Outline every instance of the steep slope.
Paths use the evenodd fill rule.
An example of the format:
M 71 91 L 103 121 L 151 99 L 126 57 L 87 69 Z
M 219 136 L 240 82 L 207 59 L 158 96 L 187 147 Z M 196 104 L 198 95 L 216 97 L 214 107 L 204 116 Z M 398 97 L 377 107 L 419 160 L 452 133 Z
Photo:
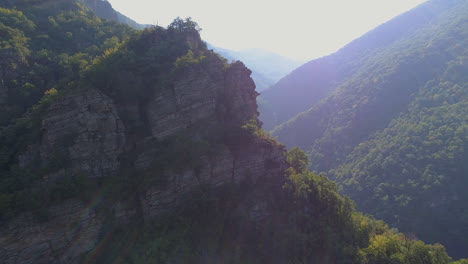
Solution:
M 74 75 L 65 75 L 59 84 L 52 82 L 42 97 L 18 117 L 12 116 L 0 131 L 2 165 L 0 176 L 0 258 L 3 263 L 319 263 L 392 263 L 452 263 L 442 245 L 429 245 L 410 239 L 390 229 L 382 222 L 365 217 L 354 210 L 352 201 L 339 195 L 335 184 L 324 176 L 308 172 L 308 155 L 296 148 L 288 152 L 259 127 L 255 86 L 250 76 L 251 72 L 240 61 L 230 64 L 209 49 L 199 37 L 196 22 L 177 19 L 167 29 L 155 27 L 125 36 L 126 40 L 106 49 L 88 65 L 77 69 Z M 100 30 L 114 29 L 119 32 L 120 25 L 110 26 L 70 0 L 31 1 L 14 1 L 24 12 L 1 8 L 0 22 L 11 28 L 19 21 L 54 21 L 57 15 L 56 26 L 79 31 L 65 31 L 75 36 L 73 46 L 47 46 L 51 54 L 82 45 L 88 51 L 88 35 Z M 16 87 L 11 76 L 29 71 L 28 81 L 43 75 L 26 64 L 20 69 L 8 68 L 8 88 Z M 49 43 L 63 42 L 61 34 L 50 34 Z M 32 36 L 42 31 L 41 23 L 36 23 L 38 32 L 29 26 Z M 23 60 L 29 60 L 29 54 L 17 49 Z M 78 29 L 65 26 L 78 21 Z M 3 103 L 9 104 L 13 98 L 8 95 Z M 8 38 L 14 42 L 23 43 L 23 39 Z M 33 55 L 36 48 L 30 45 Z
M 444 243 L 452 255 L 458 257 L 466 257 L 466 239 L 468 219 L 466 217 L 468 196 L 466 194 L 468 167 L 466 162 L 468 158 L 468 87 L 466 77 L 468 61 L 452 62 L 443 77 L 435 81 L 429 82 L 416 95 L 417 101 L 411 103 L 409 111 L 392 121 L 389 126 L 358 145 L 338 169 L 332 171 L 330 175 L 343 183 L 344 191 L 359 203 L 359 208 L 391 223 L 405 232 L 410 232 L 427 241 Z
M 366 63 L 358 67 L 356 73 L 345 80 L 332 94 L 310 109 L 277 128 L 273 133 L 289 146 L 299 146 L 307 150 L 311 157 L 313 170 L 329 172 L 330 176 L 344 185 L 343 191 L 357 201 L 361 209 L 395 225 L 405 232 L 413 232 L 419 237 L 428 241 L 446 243 L 450 252 L 456 256 L 466 256 L 465 246 L 468 242 L 465 229 L 468 222 L 464 216 L 467 208 L 463 189 L 466 185 L 466 148 L 467 142 L 468 90 L 466 74 L 468 34 L 466 16 L 468 12 L 468 4 L 463 1 L 452 2 L 430 1 L 418 8 L 439 7 L 438 15 L 410 36 L 398 40 L 368 57 Z
M 257 91 L 261 92 L 268 88 L 280 79 L 291 72 L 294 69 L 300 65 L 300 62 L 287 58 L 277 54 L 260 49 L 249 49 L 236 51 L 225 49 L 209 45 L 214 51 L 231 61 L 239 60 L 244 62 L 252 71 L 252 77 L 257 87 Z
M 399 16 L 373 30 L 331 55 L 311 61 L 301 66 L 262 93 L 259 99 L 265 103 L 260 106 L 260 118 L 264 124 L 265 129 L 270 130 L 312 107 L 328 96 L 338 87 L 345 84 L 348 80 L 361 73 L 366 74 L 368 70 L 372 68 L 375 63 L 375 56 L 386 52 L 403 40 L 412 37 L 414 33 L 437 20 L 443 10 L 457 2 L 450 0 L 448 1 L 431 1 Z
M 138 23 L 117 11 L 113 9 L 111 4 L 106 0 L 78 0 L 89 8 L 98 16 L 102 18 L 126 24 L 135 29 L 140 30 L 145 28 L 150 25 L 143 25 Z
M 48 263 L 52 260 L 74 262 L 80 256 L 96 246 L 102 234 L 114 223 L 143 223 L 159 217 L 174 208 L 195 190 L 244 181 L 248 176 L 252 183 L 281 175 L 284 168 L 284 147 L 255 138 L 241 129 L 242 125 L 256 119 L 255 86 L 249 76 L 250 72 L 240 61 L 229 66 L 217 55 L 207 50 L 191 21 L 175 21 L 168 29 L 156 28 L 141 33 L 120 48 L 107 52 L 90 67 L 77 85 L 70 84 L 59 90 L 49 91 L 39 104 L 23 117 L 22 122 L 5 128 L 5 133 L 29 139 L 18 148 L 17 165 L 13 159 L 7 164 L 8 170 L 2 177 L 2 198 L 6 197 L 1 212 L 3 220 L 0 242 L 2 259 L 9 263 Z M 100 204 L 95 208 L 88 208 L 85 203 L 93 201 L 93 195 L 98 195 Z M 25 128 L 35 121 L 39 121 L 38 127 Z

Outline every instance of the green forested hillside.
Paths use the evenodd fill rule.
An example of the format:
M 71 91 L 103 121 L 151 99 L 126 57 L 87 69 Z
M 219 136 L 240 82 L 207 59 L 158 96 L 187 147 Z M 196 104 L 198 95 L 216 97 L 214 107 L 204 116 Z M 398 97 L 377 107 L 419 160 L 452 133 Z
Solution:
M 271 130 L 287 121 L 302 112 L 307 111 L 329 95 L 339 87 L 346 84 L 350 79 L 360 74 L 369 76 L 369 72 L 379 61 L 374 58 L 388 52 L 403 39 L 410 38 L 418 31 L 430 24 L 435 23 L 446 9 L 455 4 L 457 0 L 437 0 L 428 2 L 389 21 L 350 43 L 335 53 L 309 62 L 298 68 L 261 94 L 260 117 L 266 129 Z
M 252 109 L 240 108 L 253 119 L 241 125 L 236 113 L 224 117 L 233 104 L 231 96 L 219 95 L 223 100 L 216 108 L 223 122 L 208 120 L 193 124 L 167 138 L 152 138 L 149 133 L 147 112 L 143 111 L 156 90 L 167 92 L 158 98 L 171 98 L 179 76 L 189 76 L 187 88 L 194 89 L 186 101 L 191 101 L 200 91 L 191 83 L 224 81 L 225 72 L 241 64 L 231 64 L 208 49 L 199 36 L 197 24 L 189 19 L 177 19 L 167 29 L 155 27 L 136 32 L 127 26 L 100 19 L 72 0 L 19 0 L 1 2 L 0 17 L 2 69 L 2 116 L 0 120 L 0 226 L 0 258 L 7 263 L 17 263 L 16 257 L 6 253 L 29 242 L 31 246 L 17 253 L 24 259 L 42 258 L 43 263 L 68 262 L 93 263 L 374 263 L 428 264 L 453 263 L 441 244 L 428 245 L 399 233 L 382 222 L 357 212 L 351 200 L 338 194 L 338 186 L 325 176 L 308 172 L 309 158 L 302 150 L 295 148 L 286 153 L 283 147 L 262 130 L 257 119 L 254 91 L 234 90 L 254 103 Z M 171 211 L 150 222 L 143 222 L 141 203 L 145 188 L 156 187 L 160 193 L 171 184 L 162 179 L 164 170 L 175 171 L 190 167 L 195 173 L 182 176 L 199 178 L 201 157 L 214 156 L 224 151 L 235 157 L 237 149 L 249 148 L 252 143 L 279 152 L 285 168 L 277 175 L 246 175 L 241 182 L 230 181 L 214 186 L 200 184 L 199 188 L 179 197 L 176 188 L 173 192 L 177 201 Z M 70 146 L 74 145 L 79 153 L 84 143 L 71 134 L 54 141 L 53 149 L 39 150 L 51 155 L 47 159 L 31 154 L 38 159 L 21 164 L 27 150 L 43 144 L 45 116 L 53 112 L 51 124 L 61 118 L 86 123 L 86 115 L 80 119 L 65 115 L 80 102 L 62 99 L 68 96 L 77 98 L 89 91 L 100 92 L 91 100 L 107 100 L 96 104 L 87 102 L 81 113 L 93 110 L 99 118 L 90 121 L 93 129 L 85 140 L 97 145 L 98 154 L 106 154 L 99 146 L 107 116 L 121 117 L 121 122 L 111 123 L 114 134 L 124 129 L 125 151 L 119 155 L 119 172 L 94 178 L 89 175 L 74 175 L 70 169 Z M 151 173 L 144 174 L 136 168 L 137 160 L 144 154 L 151 157 Z M 75 214 L 75 207 L 59 206 L 71 201 L 86 204 L 85 214 Z M 95 240 L 88 243 L 80 234 L 89 234 L 87 227 L 97 229 Z M 50 241 L 32 240 L 19 234 L 50 237 Z M 65 227 L 54 221 L 63 214 L 68 217 Z M 282 167 L 267 160 L 260 167 Z M 57 228 L 45 234 L 38 226 Z M 65 246 L 53 242 L 63 235 Z M 151 146 L 150 154 L 137 151 Z M 132 208 L 117 208 L 123 204 L 136 206 Z M 239 76 L 231 77 L 233 82 L 240 82 Z M 63 210 L 51 215 L 52 208 Z M 167 202 L 162 199 L 153 201 L 157 204 Z M 105 143 L 113 146 L 115 139 Z M 76 258 L 62 260 L 63 256 Z M 251 74 L 246 68 L 243 74 Z
M 437 241 L 445 244 L 456 256 L 464 256 L 466 248 L 466 240 L 468 217 L 468 212 L 466 188 L 468 184 L 468 104 L 468 84 L 459 78 L 466 78 L 467 61 L 460 61 L 451 63 L 445 77 L 437 83 L 433 81 L 427 83 L 416 95 L 416 99 L 410 106 L 409 111 L 392 121 L 386 129 L 373 135 L 370 139 L 360 143 L 338 168 L 330 173 L 338 181 L 343 183 L 344 192 L 359 202 L 359 208 L 391 223 L 406 232 L 413 232 L 428 241 Z
M 276 129 L 273 134 L 289 146 L 300 146 L 308 152 L 312 160 L 311 170 L 327 172 L 343 186 L 343 193 L 351 196 L 362 210 L 388 222 L 404 231 L 428 241 L 445 243 L 452 254 L 458 256 L 466 256 L 467 234 L 467 198 L 463 191 L 467 185 L 466 149 L 468 142 L 468 85 L 467 81 L 468 29 L 468 4 L 464 1 L 430 1 L 418 9 L 428 6 L 436 6 L 440 8 L 437 16 L 410 35 L 400 38 L 389 46 L 374 53 L 349 77 L 328 97 L 307 111 L 298 115 Z
M 125 25 L 98 18 L 80 4 L 68 0 L 46 1 L 33 0 L 9 1 L 3 1 L 1 6 L 14 9 L 0 9 L 1 15 L 0 27 L 3 32 L 0 46 L 2 59 L 2 82 L 1 93 L 8 98 L 5 103 L 0 105 L 1 111 L 0 124 L 5 125 L 22 115 L 29 107 L 38 102 L 46 90 L 53 88 L 60 90 L 64 86 L 78 79 L 82 70 L 91 63 L 94 58 L 102 54 L 104 50 L 113 48 L 134 32 L 131 28 Z

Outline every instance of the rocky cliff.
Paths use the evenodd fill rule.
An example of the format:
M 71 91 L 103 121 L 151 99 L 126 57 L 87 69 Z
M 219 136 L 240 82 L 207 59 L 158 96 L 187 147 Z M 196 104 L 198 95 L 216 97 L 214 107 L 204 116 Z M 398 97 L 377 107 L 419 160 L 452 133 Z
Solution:
M 190 196 L 192 191 L 205 186 L 218 186 L 247 179 L 254 181 L 259 178 L 280 177 L 285 169 L 284 147 L 249 136 L 241 127 L 252 120 L 257 121 L 257 112 L 255 84 L 250 77 L 251 71 L 240 62 L 229 65 L 213 53 L 206 51 L 204 62 L 186 65 L 173 73 L 175 77 L 161 85 L 146 86 L 144 97 L 135 100 L 119 97 L 113 88 L 96 86 L 88 83 L 66 92 L 50 106 L 42 121 L 40 142 L 29 146 L 27 150 L 19 156 L 20 166 L 27 167 L 37 163 L 45 171 L 36 185 L 42 185 L 48 191 L 66 178 L 82 177 L 96 185 L 106 186 L 101 182 L 113 180 L 125 185 L 126 194 L 122 193 L 120 198 L 112 198 L 99 188 L 94 197 L 87 199 L 73 198 L 52 204 L 46 208 L 46 218 L 38 219 L 30 212 L 24 212 L 0 226 L 0 247 L 1 263 L 77 263 L 81 255 L 97 246 L 103 234 L 110 215 L 115 222 L 124 223 L 135 220 L 143 222 L 156 219 L 177 206 L 182 197 Z M 144 42 L 160 33 L 147 31 Z M 118 78 L 118 71 L 113 75 L 101 78 Z M 103 208 L 111 213 L 102 214 Z

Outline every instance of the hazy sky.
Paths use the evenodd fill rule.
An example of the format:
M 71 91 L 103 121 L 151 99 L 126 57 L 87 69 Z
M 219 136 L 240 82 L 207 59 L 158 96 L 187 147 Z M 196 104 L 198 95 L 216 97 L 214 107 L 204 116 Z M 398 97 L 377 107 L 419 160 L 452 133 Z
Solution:
M 203 39 L 218 47 L 236 50 L 248 48 L 260 48 L 272 51 L 295 59 L 306 60 L 326 55 L 335 51 L 356 38 L 379 25 L 425 1 L 426 0 L 289 0 L 285 1 L 269 0 L 179 0 L 109 0 L 115 9 L 140 23 L 166 26 L 176 17 L 192 17 L 202 29 L 201 35 Z

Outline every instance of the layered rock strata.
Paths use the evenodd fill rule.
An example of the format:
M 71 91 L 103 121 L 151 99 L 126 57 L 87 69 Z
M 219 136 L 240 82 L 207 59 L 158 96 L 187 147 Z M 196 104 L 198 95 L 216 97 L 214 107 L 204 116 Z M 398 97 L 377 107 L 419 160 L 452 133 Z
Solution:
M 254 181 L 271 177 L 280 177 L 285 169 L 284 150 L 282 146 L 267 144 L 260 139 L 221 145 L 211 155 L 200 153 L 197 166 L 178 168 L 150 169 L 161 154 L 154 142 L 161 142 L 181 132 L 197 141 L 198 134 L 190 135 L 190 128 L 203 124 L 207 130 L 216 128 L 222 131 L 229 129 L 240 129 L 241 125 L 253 119 L 258 120 L 255 86 L 250 76 L 251 72 L 239 61 L 226 68 L 195 66 L 180 72 L 176 82 L 168 89 L 155 89 L 143 105 L 129 104 L 121 105 L 110 96 L 97 89 L 87 89 L 70 92 L 53 105 L 42 123 L 43 135 L 40 143 L 31 147 L 20 157 L 21 165 L 25 166 L 38 155 L 45 167 L 57 153 L 67 156 L 68 167 L 43 178 L 61 178 L 79 174 L 92 179 L 115 177 L 128 177 L 131 183 L 143 177 L 151 179 L 163 178 L 164 182 L 134 186 L 136 198 L 131 201 L 117 201 L 109 208 L 116 222 L 124 223 L 138 217 L 142 221 L 151 221 L 178 206 L 184 197 L 190 196 L 192 191 L 203 186 L 218 186 L 247 179 Z M 67 201 L 50 207 L 48 221 L 42 222 L 35 220 L 30 213 L 24 213 L 0 227 L 0 249 L 1 263 L 73 263 L 78 261 L 80 256 L 96 246 L 106 228 L 105 216 L 100 215 L 95 205 L 99 196 L 89 204 L 76 200 Z M 143 123 L 148 133 L 129 133 L 128 128 L 135 123 Z

